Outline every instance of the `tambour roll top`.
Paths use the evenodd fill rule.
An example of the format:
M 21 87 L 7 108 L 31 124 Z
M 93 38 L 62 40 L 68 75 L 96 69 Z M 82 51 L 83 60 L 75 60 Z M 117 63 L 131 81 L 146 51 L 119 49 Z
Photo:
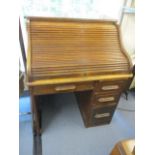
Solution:
M 81 77 L 97 75 L 102 75 L 127 74 L 131 72 L 131 65 L 129 59 L 122 49 L 120 42 L 118 27 L 114 21 L 87 20 L 64 19 L 48 18 L 41 18 L 27 17 L 28 29 L 29 43 L 28 66 L 28 72 L 29 82 L 32 82 L 36 80 L 50 79 L 66 77 Z

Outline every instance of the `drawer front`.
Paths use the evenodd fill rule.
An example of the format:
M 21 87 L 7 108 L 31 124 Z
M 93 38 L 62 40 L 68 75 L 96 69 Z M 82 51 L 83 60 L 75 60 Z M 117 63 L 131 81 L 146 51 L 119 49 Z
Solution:
M 123 80 L 125 81 L 102 81 L 96 82 L 95 87 L 95 92 L 99 92 L 101 93 L 104 92 L 102 93 L 107 92 L 122 92 L 124 89 L 127 83 L 127 81 Z
M 103 105 L 112 104 L 116 105 L 119 99 L 120 95 L 119 93 L 107 93 L 103 94 L 95 94 L 92 96 L 92 100 L 91 100 L 93 105 Z
M 95 109 L 93 109 L 91 123 L 93 125 L 99 125 L 111 123 L 110 122 L 113 116 L 116 106 L 105 106 Z
M 54 85 L 38 86 L 32 88 L 33 94 L 36 95 L 48 94 L 57 93 L 70 92 L 79 91 L 88 90 L 92 90 L 94 87 L 93 82 L 88 82 L 84 83 L 78 83 L 64 84 Z

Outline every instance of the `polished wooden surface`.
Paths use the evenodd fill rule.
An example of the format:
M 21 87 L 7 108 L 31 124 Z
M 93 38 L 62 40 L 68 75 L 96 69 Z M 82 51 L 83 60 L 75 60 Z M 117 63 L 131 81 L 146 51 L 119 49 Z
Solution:
M 132 76 L 132 65 L 128 56 L 121 45 L 121 39 L 119 33 L 119 28 L 114 21 L 91 20 L 71 19 L 44 18 L 27 17 L 28 43 L 27 73 L 27 81 L 30 91 L 32 104 L 33 120 L 34 129 L 37 134 L 41 134 L 40 111 L 38 105 L 37 96 L 39 95 L 59 93 L 70 92 L 75 92 L 84 123 L 86 127 L 96 126 L 110 123 L 121 94 L 126 88 Z
M 77 82 L 85 82 L 94 81 L 98 80 L 96 81 L 112 80 L 125 79 L 123 80 L 129 79 L 133 77 L 133 74 L 128 73 L 130 74 L 125 74 L 109 75 L 97 75 L 81 77 L 73 77 L 69 78 L 71 77 L 66 78 L 66 76 L 64 79 L 64 77 L 52 79 L 44 80 L 36 80 L 32 82 L 30 81 L 27 82 L 28 86 L 36 86 L 43 85 L 58 84 L 70 83 Z
M 135 140 L 134 139 L 130 139 L 128 140 L 124 140 L 117 143 L 113 149 L 110 155 L 135 155 Z
M 52 79 L 66 77 L 84 77 L 96 75 L 118 74 L 119 73 L 126 74 L 130 72 L 130 64 L 125 54 L 122 50 L 120 44 L 118 33 L 117 26 L 115 22 L 105 21 L 91 21 L 87 22 L 84 20 L 63 20 L 44 18 L 28 18 L 28 27 L 31 56 L 30 65 L 31 67 L 29 77 L 30 75 L 30 81 L 33 81 L 43 79 Z

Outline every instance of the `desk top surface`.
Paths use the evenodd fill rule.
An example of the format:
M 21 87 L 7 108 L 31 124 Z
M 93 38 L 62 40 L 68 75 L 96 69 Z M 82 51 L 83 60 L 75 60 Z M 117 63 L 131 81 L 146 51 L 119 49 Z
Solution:
M 96 75 L 125 73 L 129 73 L 130 67 L 130 63 L 127 56 L 122 50 L 119 38 L 119 34 L 118 29 L 114 21 L 109 21 L 87 20 L 81 20 L 45 18 L 28 18 L 29 50 L 28 61 L 28 70 L 32 80 L 50 79 L 54 78 L 65 77 L 76 77 L 92 75 Z

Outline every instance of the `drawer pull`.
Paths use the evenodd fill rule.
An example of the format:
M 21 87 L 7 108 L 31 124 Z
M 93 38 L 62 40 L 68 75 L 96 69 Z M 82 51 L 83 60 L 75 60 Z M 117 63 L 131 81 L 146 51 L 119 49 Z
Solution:
M 102 102 L 114 101 L 115 98 L 113 97 L 108 97 L 104 98 L 99 98 L 98 101 L 99 102 L 103 103 Z
M 93 117 L 98 118 L 109 117 L 110 115 L 110 113 L 103 113 L 101 114 L 97 114 Z
M 65 85 L 63 86 L 58 86 L 54 89 L 57 91 L 62 91 L 69 90 L 73 90 L 77 87 L 74 85 Z
M 119 89 L 119 86 L 117 85 L 111 85 L 107 86 L 104 86 L 100 89 L 105 90 L 115 90 Z

